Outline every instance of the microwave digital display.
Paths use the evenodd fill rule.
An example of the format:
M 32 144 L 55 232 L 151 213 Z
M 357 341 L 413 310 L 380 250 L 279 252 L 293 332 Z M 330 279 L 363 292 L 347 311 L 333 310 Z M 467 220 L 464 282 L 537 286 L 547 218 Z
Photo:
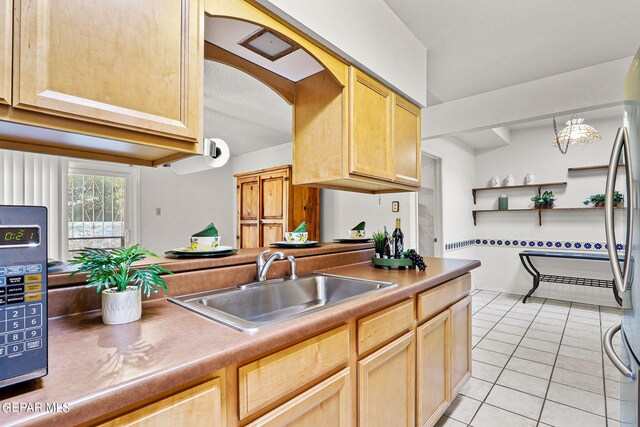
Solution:
M 0 247 L 7 246 L 36 246 L 40 244 L 40 227 L 30 226 L 0 226 Z

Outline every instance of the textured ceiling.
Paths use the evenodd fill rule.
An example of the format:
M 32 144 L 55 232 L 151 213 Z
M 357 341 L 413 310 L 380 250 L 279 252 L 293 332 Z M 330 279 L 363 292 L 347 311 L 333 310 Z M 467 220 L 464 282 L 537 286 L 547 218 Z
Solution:
M 204 138 L 221 138 L 228 143 L 232 156 L 291 142 L 292 138 L 292 107 L 283 100 L 280 96 L 258 80 L 234 68 L 211 61 L 204 61 Z
M 558 74 L 634 55 L 640 44 L 640 3 L 636 0 L 618 0 L 614 2 L 598 0 L 545 0 L 525 1 L 503 0 L 478 1 L 460 0 L 384 0 L 428 49 L 428 76 L 429 104 L 444 102 Z

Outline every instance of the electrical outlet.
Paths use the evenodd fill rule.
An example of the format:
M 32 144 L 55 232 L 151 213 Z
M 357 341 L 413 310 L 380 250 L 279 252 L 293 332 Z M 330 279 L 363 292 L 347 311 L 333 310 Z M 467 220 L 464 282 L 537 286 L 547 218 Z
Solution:
M 161 208 L 156 208 L 156 216 L 160 216 L 162 215 L 162 211 Z

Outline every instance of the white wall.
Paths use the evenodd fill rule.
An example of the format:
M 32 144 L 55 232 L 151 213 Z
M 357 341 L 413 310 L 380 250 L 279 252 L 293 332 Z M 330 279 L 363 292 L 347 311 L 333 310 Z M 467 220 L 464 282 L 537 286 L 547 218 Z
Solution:
M 385 224 L 391 232 L 395 226 L 395 218 L 401 218 L 403 230 L 406 237 L 405 245 L 412 245 L 412 231 L 409 223 L 410 201 L 410 193 L 386 194 L 381 196 L 340 191 L 322 189 L 321 194 L 321 224 L 320 237 L 322 241 L 330 241 L 335 238 L 344 237 L 347 231 L 361 221 L 367 221 L 367 232 L 382 230 Z M 288 143 L 262 150 L 233 157 L 233 174 L 289 164 L 292 164 L 292 144 Z M 400 201 L 400 209 L 399 213 L 393 213 L 391 209 L 392 201 Z M 234 192 L 234 205 L 236 196 Z
M 567 186 L 550 188 L 558 197 L 556 207 L 582 207 L 582 201 L 592 194 L 604 192 L 606 171 L 568 173 L 568 167 L 608 164 L 613 139 L 622 119 L 613 118 L 602 120 L 592 120 L 588 122 L 601 132 L 603 141 L 583 146 L 571 146 L 565 156 L 550 144 L 554 137 L 551 122 L 543 126 L 511 130 L 511 145 L 476 154 L 476 187 L 486 186 L 495 174 L 503 178 L 510 173 L 515 175 L 517 183 L 521 183 L 527 172 L 534 172 L 537 182 L 567 181 Z M 553 212 L 543 213 L 543 224 L 539 227 L 536 214 L 532 212 L 514 213 L 486 213 L 478 215 L 478 225 L 475 229 L 475 237 L 482 239 L 503 239 L 586 242 L 605 242 L 603 210 L 585 212 Z M 517 255 L 523 248 L 487 247 L 476 247 L 476 252 L 483 265 L 474 275 L 479 288 L 504 290 L 523 294 L 531 288 L 531 278 L 524 270 Z M 542 283 L 535 295 L 603 304 L 613 304 L 611 289 L 597 289 L 575 286 Z M 545 270 L 552 273 L 578 276 L 582 275 L 611 279 L 610 268 L 606 262 L 599 263 L 575 261 L 543 260 Z M 530 189 L 514 189 L 506 192 L 509 197 L 509 208 L 525 208 L 533 205 L 529 198 L 535 193 Z M 478 192 L 477 209 L 495 209 L 500 191 Z M 624 193 L 623 177 L 619 176 L 618 190 Z M 618 211 L 618 223 L 623 223 L 623 212 Z M 622 229 L 617 229 L 618 236 L 622 236 Z
M 426 106 L 427 88 L 427 51 L 417 38 L 391 10 L 382 0 L 327 0 L 319 1 L 305 0 L 257 0 L 263 5 L 289 22 L 361 67 L 376 75 L 382 80 L 422 105 Z
M 176 174 L 169 168 L 141 168 L 140 177 L 140 208 L 141 245 L 160 254 L 170 249 L 189 245 L 189 236 L 213 222 L 220 232 L 222 245 L 235 246 L 235 232 L 233 221 L 235 208 L 233 203 L 234 187 L 231 161 L 225 167 L 188 175 L 180 176 Z M 161 216 L 156 215 L 156 208 L 161 208 Z
M 366 194 L 334 190 L 321 190 L 321 238 L 326 241 L 330 241 L 335 238 L 346 237 L 346 232 L 362 221 L 366 221 L 367 236 L 373 232 L 380 231 L 387 225 L 388 232 L 392 233 L 395 227 L 395 219 L 400 217 L 403 232 L 405 236 L 405 247 L 414 247 L 413 231 L 410 222 L 410 203 L 413 193 L 398 193 L 378 195 Z M 392 201 L 399 201 L 400 210 L 396 213 L 392 212 Z
M 441 159 L 442 187 L 442 239 L 443 247 L 448 243 L 453 243 L 471 239 L 476 235 L 471 214 L 472 207 L 471 190 L 475 184 L 476 159 L 474 150 L 454 138 L 438 138 L 422 142 L 422 151 Z M 470 259 L 476 259 L 475 247 L 471 246 L 463 249 L 442 252 L 445 257 Z

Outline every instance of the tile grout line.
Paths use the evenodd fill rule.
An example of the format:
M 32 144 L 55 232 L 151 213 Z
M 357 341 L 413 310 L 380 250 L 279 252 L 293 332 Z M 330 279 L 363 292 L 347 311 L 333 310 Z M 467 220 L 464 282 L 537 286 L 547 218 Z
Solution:
M 486 404 L 490 406 L 495 406 L 485 402 L 493 389 L 497 383 L 498 380 L 506 368 L 506 366 L 509 362 L 525 336 L 532 324 L 535 319 L 546 302 L 546 297 L 538 309 L 534 318 L 530 321 L 529 325 L 526 329 L 525 332 L 516 345 L 513 351 L 509 356 L 509 358 L 492 384 L 488 392 L 471 419 L 472 423 L 482 406 Z M 515 308 L 522 299 L 524 297 L 520 295 L 520 297 L 511 307 L 494 325 L 483 337 L 478 344 L 487 337 L 487 336 L 495 327 L 501 320 L 505 318 L 508 313 Z M 532 419 L 521 415 L 503 408 L 498 408 L 500 409 L 523 417 L 528 419 Z M 501 295 L 502 293 L 498 294 Z
M 546 404 L 550 386 L 551 386 L 553 375 L 555 371 L 556 366 L 560 350 L 566 329 L 573 302 L 570 302 L 569 308 L 562 332 L 559 345 L 556 354 L 549 379 L 549 380 L 541 408 L 539 418 L 538 416 L 537 426 L 540 426 L 541 422 L 541 418 L 544 411 L 545 404 Z

